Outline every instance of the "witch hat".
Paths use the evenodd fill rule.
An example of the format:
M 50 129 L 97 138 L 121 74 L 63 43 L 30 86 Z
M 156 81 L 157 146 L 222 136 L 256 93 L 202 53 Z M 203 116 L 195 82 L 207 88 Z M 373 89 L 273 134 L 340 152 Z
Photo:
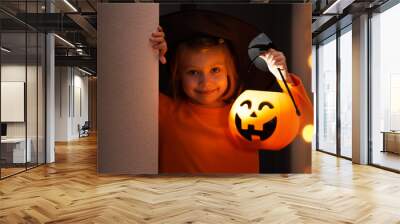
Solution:
M 244 85 L 244 89 L 252 89 L 276 91 L 282 91 L 274 76 L 268 75 L 263 71 L 255 68 L 249 75 L 248 70 L 249 66 L 252 62 L 249 57 L 248 50 L 249 43 L 258 35 L 262 32 L 252 25 L 232 16 L 217 12 L 195 9 L 197 10 L 185 10 L 165 15 L 160 17 L 160 23 L 165 33 L 165 38 L 168 44 L 167 61 L 170 59 L 179 43 L 193 38 L 197 36 L 209 36 L 219 38 L 223 38 L 228 44 L 233 52 L 236 63 L 237 70 L 240 78 Z M 164 66 L 160 66 L 160 73 L 169 73 L 160 75 L 160 79 L 170 75 L 168 69 Z

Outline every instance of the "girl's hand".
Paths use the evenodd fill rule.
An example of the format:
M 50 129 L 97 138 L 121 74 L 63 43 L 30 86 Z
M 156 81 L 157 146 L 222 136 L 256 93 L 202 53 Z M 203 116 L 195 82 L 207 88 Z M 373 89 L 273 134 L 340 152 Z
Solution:
M 278 67 L 281 71 L 283 76 L 288 83 L 293 83 L 293 82 L 288 73 L 287 65 L 286 63 L 286 59 L 283 53 L 272 48 L 267 51 L 263 53 L 259 56 L 265 60 L 271 73 L 278 79 L 276 80 L 282 80 L 281 76 L 278 70 Z
M 159 52 L 159 59 L 162 64 L 164 64 L 166 63 L 166 59 L 165 54 L 167 51 L 167 44 L 165 38 L 165 34 L 163 31 L 161 26 L 158 26 L 157 31 L 153 33 L 149 39 L 152 44 L 153 49 L 158 50 Z

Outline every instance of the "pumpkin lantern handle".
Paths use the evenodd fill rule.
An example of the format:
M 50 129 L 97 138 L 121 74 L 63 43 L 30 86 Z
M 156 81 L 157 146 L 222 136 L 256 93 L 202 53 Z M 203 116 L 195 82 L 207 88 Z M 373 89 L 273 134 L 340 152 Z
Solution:
M 282 73 L 280 68 L 277 68 L 285 86 L 290 97 L 292 101 L 296 111 L 296 113 L 299 117 L 301 114 L 296 103 L 292 94 L 284 77 Z
M 270 38 L 264 33 L 261 33 L 255 37 L 249 44 L 248 49 L 248 53 L 251 60 L 247 73 L 248 71 L 249 73 L 253 66 L 254 66 L 263 71 L 267 73 L 268 69 L 268 67 L 264 61 L 260 56 L 261 53 L 266 51 L 270 49 L 270 48 L 274 48 L 273 44 Z M 277 68 L 285 86 L 288 93 L 295 108 L 297 116 L 301 115 L 297 105 L 292 94 L 284 77 L 280 69 L 281 68 Z M 282 89 L 284 91 L 285 91 L 283 87 Z

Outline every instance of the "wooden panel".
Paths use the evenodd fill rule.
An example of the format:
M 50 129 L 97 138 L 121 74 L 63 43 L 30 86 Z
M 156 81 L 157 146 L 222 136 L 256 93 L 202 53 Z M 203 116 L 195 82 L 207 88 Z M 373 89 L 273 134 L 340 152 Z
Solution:
M 97 77 L 90 77 L 88 81 L 88 93 L 89 95 L 88 100 L 89 104 L 88 108 L 89 112 L 89 119 L 91 131 L 95 132 L 96 131 L 97 131 L 97 88 Z
M 311 51 L 312 53 L 311 44 L 311 21 L 312 13 L 311 4 L 292 4 L 292 24 L 291 31 L 293 35 L 291 42 L 292 47 L 291 52 L 291 57 L 297 60 L 291 60 L 291 64 L 289 64 L 290 71 L 295 74 L 301 79 L 305 89 L 312 103 L 311 82 L 312 77 L 311 72 L 311 65 L 308 60 L 311 60 Z M 311 173 L 311 143 L 304 140 L 301 132 L 292 143 L 290 149 L 291 157 L 291 173 Z M 308 124 L 313 124 L 313 111 L 303 112 L 303 116 L 307 115 L 305 119 Z
M 98 5 L 98 52 L 97 56 L 98 78 L 98 140 L 99 144 L 98 151 L 98 171 L 102 173 L 149 174 L 158 173 L 158 55 L 154 53 L 149 40 L 151 33 L 155 31 L 158 25 L 159 12 L 158 4 L 139 3 L 131 4 L 104 3 Z

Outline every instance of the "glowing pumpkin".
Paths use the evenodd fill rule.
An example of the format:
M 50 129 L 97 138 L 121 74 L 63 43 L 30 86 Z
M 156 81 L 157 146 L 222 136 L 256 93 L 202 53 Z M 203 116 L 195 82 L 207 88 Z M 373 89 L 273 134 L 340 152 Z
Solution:
M 300 121 L 289 95 L 285 92 L 275 92 L 252 90 L 246 90 L 238 97 L 232 106 L 229 117 L 229 126 L 233 136 L 254 146 L 259 149 L 279 150 L 291 143 L 298 134 Z

